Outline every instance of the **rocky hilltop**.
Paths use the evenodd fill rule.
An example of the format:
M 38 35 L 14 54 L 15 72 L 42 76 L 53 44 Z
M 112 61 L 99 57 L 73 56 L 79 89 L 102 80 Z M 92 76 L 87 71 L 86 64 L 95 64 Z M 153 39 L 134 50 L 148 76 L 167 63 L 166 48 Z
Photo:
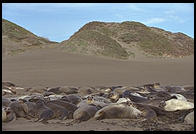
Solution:
M 20 26 L 17 25 L 7 20 L 3 19 L 2 20 L 2 55 L 12 55 L 20 53 L 32 48 L 37 48 L 35 47 L 41 48 L 48 45 L 48 44 L 55 43 L 57 42 L 52 42 L 45 38 L 40 37 L 25 29 Z
M 139 51 L 146 55 L 165 57 L 179 57 L 191 55 L 194 53 L 194 39 L 182 33 L 173 33 L 157 28 L 153 27 L 149 27 L 143 24 L 138 22 L 128 21 L 120 23 L 111 23 L 99 22 L 95 21 L 86 24 L 67 40 L 61 42 L 61 47 L 65 50 L 69 52 L 77 53 L 94 55 L 111 57 L 121 59 L 127 59 L 130 57 L 135 57 L 137 51 Z

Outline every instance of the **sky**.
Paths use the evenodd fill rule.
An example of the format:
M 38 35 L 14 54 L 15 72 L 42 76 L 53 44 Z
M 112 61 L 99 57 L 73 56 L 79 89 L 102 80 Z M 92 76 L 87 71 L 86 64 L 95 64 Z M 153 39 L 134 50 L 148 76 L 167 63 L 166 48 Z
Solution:
M 89 22 L 93 21 L 110 22 L 118 22 L 120 23 L 124 21 L 135 21 L 140 22 L 148 26 L 158 27 L 167 31 L 176 32 L 181 32 L 193 38 L 194 38 L 194 3 L 2 3 L 2 18 L 6 19 L 28 30 L 37 35 L 42 37 L 47 38 L 52 41 L 60 42 L 67 39 L 76 32 L 84 25 Z

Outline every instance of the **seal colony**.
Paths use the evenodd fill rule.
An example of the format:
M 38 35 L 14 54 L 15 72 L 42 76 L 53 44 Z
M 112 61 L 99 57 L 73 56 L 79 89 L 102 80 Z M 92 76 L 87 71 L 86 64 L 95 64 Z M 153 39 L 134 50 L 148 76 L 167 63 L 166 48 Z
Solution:
M 46 125 L 50 123 L 51 120 L 56 119 L 60 123 L 68 126 L 90 120 L 99 121 L 109 119 L 127 119 L 131 122 L 137 119 L 137 123 L 143 123 L 144 130 L 149 130 L 150 125 L 144 126 L 145 122 L 158 122 L 163 124 L 174 123 L 190 124 L 192 129 L 194 129 L 194 86 L 163 86 L 159 83 L 146 84 L 139 86 L 132 87 L 124 86 L 116 86 L 106 87 L 102 86 L 98 87 L 70 87 L 66 86 L 62 87 L 46 87 L 39 90 L 30 88 L 22 88 L 10 82 L 2 82 L 2 123 L 8 123 L 13 122 L 20 118 L 24 118 L 30 121 L 36 122 L 40 122 Z M 68 122 L 64 123 L 66 120 L 70 120 Z M 20 91 L 23 90 L 23 95 Z

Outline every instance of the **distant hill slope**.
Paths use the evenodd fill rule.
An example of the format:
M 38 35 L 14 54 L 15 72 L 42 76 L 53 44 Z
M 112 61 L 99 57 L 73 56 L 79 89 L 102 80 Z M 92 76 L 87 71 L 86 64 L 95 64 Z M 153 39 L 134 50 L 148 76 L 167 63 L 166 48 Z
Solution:
M 128 22 L 128 21 L 120 23 L 110 23 L 98 22 L 94 21 L 86 24 L 67 40 L 61 42 L 61 46 L 65 51 L 73 53 L 77 53 L 102 56 L 107 56 L 120 59 L 127 59 L 130 57 L 134 57 L 136 54 L 135 48 L 142 52 L 146 55 L 158 56 L 163 57 L 176 57 L 192 55 L 194 52 L 194 40 L 186 35 L 182 33 L 172 33 L 158 28 L 150 27 L 138 22 Z
M 38 47 L 41 48 L 48 45 L 49 44 L 53 43 L 56 44 L 56 42 L 52 42 L 44 38 L 40 37 L 39 37 L 35 35 L 29 31 L 7 20 L 3 19 L 2 20 L 2 55 L 12 55 L 23 52 L 29 49 Z

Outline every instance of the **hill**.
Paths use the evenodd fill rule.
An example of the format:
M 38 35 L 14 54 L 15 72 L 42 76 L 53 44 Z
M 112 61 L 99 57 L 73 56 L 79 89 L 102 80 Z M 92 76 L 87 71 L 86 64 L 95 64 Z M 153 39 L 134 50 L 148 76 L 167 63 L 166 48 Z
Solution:
M 190 37 L 182 33 L 174 33 L 157 28 L 153 27 L 149 27 L 141 23 L 132 21 L 130 22 L 128 21 L 120 23 L 111 23 L 99 22 L 95 21 L 86 24 L 67 40 L 61 42 L 61 48 L 68 52 L 75 53 L 111 57 L 121 59 L 126 59 L 134 57 L 137 55 L 137 52 L 141 52 L 144 56 L 167 57 L 179 57 L 186 56 L 194 54 L 194 40 Z
M 20 53 L 32 48 L 42 48 L 46 46 L 48 46 L 48 44 L 52 44 L 50 43 L 56 44 L 56 42 L 52 42 L 44 38 L 36 36 L 36 35 L 25 29 L 7 20 L 3 19 L 2 20 L 2 55 L 12 55 Z

